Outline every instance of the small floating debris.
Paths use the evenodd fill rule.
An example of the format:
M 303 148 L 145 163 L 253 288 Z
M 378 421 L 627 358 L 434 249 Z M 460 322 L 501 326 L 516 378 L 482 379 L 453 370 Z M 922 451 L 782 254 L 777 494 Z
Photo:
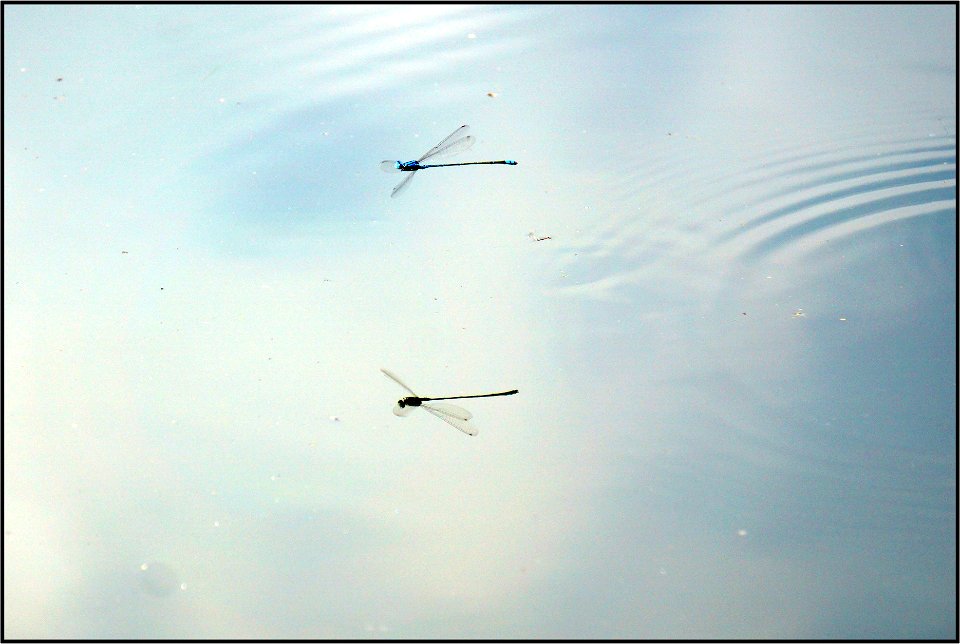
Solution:
M 340 422 L 341 420 L 342 419 L 338 416 L 334 415 L 335 416 L 330 416 L 329 419 L 332 422 Z
M 499 94 L 496 92 L 487 92 L 486 96 L 487 95 L 489 97 L 494 98 L 498 97 Z
M 532 231 L 527 234 L 531 241 L 536 242 L 553 239 L 551 236 L 539 236 Z
M 794 312 L 793 317 L 805 317 L 805 313 L 804 313 L 802 308 L 798 309 Z
M 746 537 L 748 533 L 747 530 L 743 529 L 738 529 L 736 534 L 740 537 Z
M 847 318 L 845 316 L 841 315 L 839 318 L 839 321 L 847 321 Z

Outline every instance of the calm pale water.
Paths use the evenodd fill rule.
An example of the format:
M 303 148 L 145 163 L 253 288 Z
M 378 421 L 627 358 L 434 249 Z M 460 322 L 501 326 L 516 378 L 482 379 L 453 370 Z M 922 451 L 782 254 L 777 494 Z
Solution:
M 173 6 L 4 6 L 4 637 L 20 638 L 956 638 L 956 6 Z M 468 401 L 480 434 L 468 437 L 423 412 L 399 419 L 389 412 L 403 391 L 378 371 L 389 367 L 428 397 L 519 389 L 518 396 Z M 414 159 L 464 122 L 478 143 L 451 161 L 517 159 L 520 164 L 425 170 L 397 200 L 388 197 L 399 176 L 378 172 L 381 159 Z

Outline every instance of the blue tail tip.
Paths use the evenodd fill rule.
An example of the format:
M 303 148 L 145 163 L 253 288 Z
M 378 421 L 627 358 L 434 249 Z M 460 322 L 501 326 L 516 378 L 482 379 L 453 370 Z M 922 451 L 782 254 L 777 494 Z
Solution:
M 513 160 L 505 160 L 505 163 L 509 165 L 517 165 L 517 161 Z

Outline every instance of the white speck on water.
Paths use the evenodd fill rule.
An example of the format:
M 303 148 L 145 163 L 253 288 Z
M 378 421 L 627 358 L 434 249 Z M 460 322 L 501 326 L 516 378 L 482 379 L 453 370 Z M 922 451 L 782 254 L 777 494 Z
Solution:
M 467 36 L 468 39 L 476 39 L 477 37 L 475 33 L 469 33 Z
M 744 529 L 737 529 L 737 534 L 739 537 L 743 537 L 747 536 L 748 532 Z
M 172 567 L 161 562 L 144 562 L 139 566 L 140 572 L 138 576 L 140 585 L 143 590 L 150 595 L 157 597 L 167 596 L 179 587 L 182 583 L 177 579 L 178 574 Z

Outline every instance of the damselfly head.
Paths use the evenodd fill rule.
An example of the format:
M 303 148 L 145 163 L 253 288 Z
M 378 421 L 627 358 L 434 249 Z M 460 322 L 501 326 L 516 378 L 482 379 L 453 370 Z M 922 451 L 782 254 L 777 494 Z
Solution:
M 412 407 L 406 405 L 404 400 L 402 399 L 397 402 L 393 409 L 394 416 L 402 417 L 406 417 L 413 411 Z

